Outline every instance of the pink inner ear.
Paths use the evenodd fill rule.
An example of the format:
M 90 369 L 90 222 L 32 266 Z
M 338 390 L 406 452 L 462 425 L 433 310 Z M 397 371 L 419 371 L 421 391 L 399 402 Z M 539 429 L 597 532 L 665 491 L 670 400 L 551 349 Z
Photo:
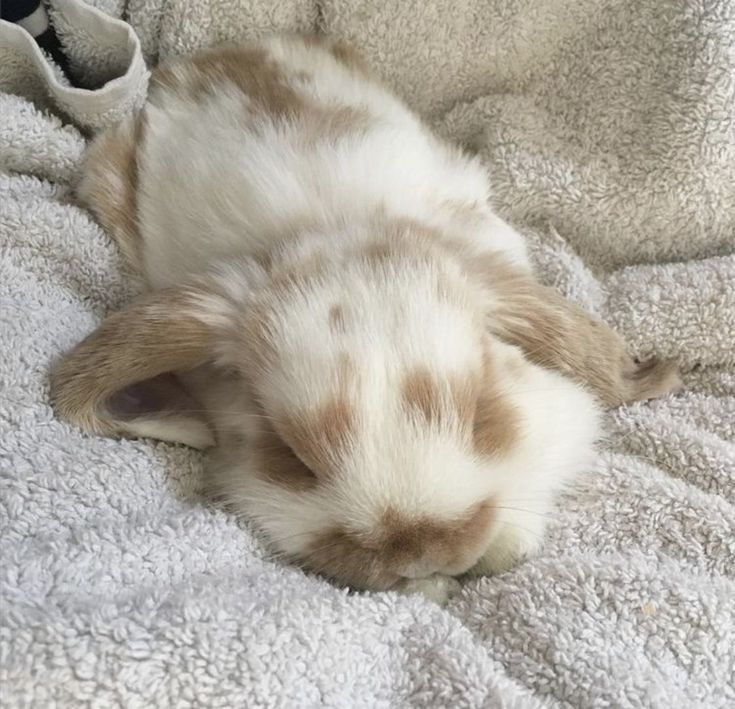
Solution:
M 147 418 L 179 414 L 189 415 L 195 418 L 203 418 L 202 407 L 185 389 L 174 373 L 166 373 L 129 386 L 115 393 L 106 403 L 106 408 L 110 416 L 119 420 L 128 421 L 143 417 Z

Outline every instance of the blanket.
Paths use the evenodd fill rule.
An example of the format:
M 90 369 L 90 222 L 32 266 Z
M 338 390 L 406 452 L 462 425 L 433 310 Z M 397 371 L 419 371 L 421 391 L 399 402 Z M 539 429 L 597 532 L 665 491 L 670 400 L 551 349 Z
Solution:
M 735 0 L 656 0 L 396 0 L 94 0 L 51 0 L 50 15 L 70 63 L 66 77 L 19 27 L 0 21 L 0 684 L 5 707 L 735 707 Z M 467 581 L 446 607 L 391 593 L 351 593 L 272 560 L 245 524 L 202 502 L 202 457 L 183 447 L 148 441 L 93 438 L 56 419 L 47 397 L 49 365 L 137 291 L 113 244 L 73 196 L 81 154 L 89 137 L 143 102 L 151 63 L 213 44 L 282 30 L 323 32 L 349 40 L 438 132 L 480 154 L 491 174 L 496 208 L 528 237 L 540 278 L 620 330 L 636 356 L 672 356 L 680 362 L 686 387 L 678 394 L 609 411 L 597 462 L 579 486 L 560 500 L 542 553 L 506 574 Z

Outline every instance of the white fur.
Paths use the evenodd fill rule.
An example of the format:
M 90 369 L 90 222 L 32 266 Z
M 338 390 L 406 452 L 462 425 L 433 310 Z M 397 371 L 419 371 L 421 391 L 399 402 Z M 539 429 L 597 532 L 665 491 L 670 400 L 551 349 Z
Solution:
M 518 375 L 508 376 L 504 384 L 523 420 L 525 441 L 511 455 L 497 460 L 480 460 L 459 449 L 451 436 L 418 434 L 390 405 L 395 388 L 384 381 L 385 390 L 374 397 L 382 406 L 363 410 L 372 418 L 373 432 L 361 436 L 350 465 L 328 493 L 302 494 L 274 489 L 254 475 L 247 475 L 246 450 L 235 455 L 236 463 L 227 463 L 221 473 L 232 500 L 247 518 L 256 520 L 279 550 L 297 557 L 315 534 L 338 525 L 357 530 L 371 530 L 378 522 L 377 516 L 388 504 L 407 513 L 452 520 L 478 501 L 493 496 L 497 501 L 496 519 L 475 572 L 486 573 L 502 571 L 539 548 L 556 493 L 591 466 L 601 417 L 593 397 L 561 375 L 535 366 L 524 366 Z M 421 575 L 462 573 L 470 566 L 451 568 L 423 567 Z M 520 352 L 512 347 L 495 343 L 509 359 L 523 358 Z M 402 575 L 412 577 L 412 569 L 405 568 Z
M 333 393 L 338 362 L 347 353 L 359 371 L 349 396 L 357 411 L 358 431 L 337 477 L 311 492 L 293 492 L 265 481 L 252 468 L 248 444 L 258 427 L 259 408 L 227 378 L 191 376 L 188 382 L 208 410 L 220 443 L 214 467 L 226 498 L 259 528 L 277 551 L 299 557 L 317 535 L 336 526 L 369 533 L 389 505 L 411 515 L 450 521 L 461 517 L 479 501 L 494 497 L 499 510 L 483 547 L 469 560 L 439 568 L 429 559 L 417 559 L 398 572 L 406 578 L 460 573 L 476 562 L 487 570 L 498 570 L 538 546 L 555 491 L 588 464 L 598 427 L 598 413 L 591 396 L 565 378 L 526 363 L 519 352 L 493 340 L 491 353 L 501 362 L 498 377 L 521 417 L 524 438 L 510 455 L 498 459 L 482 458 L 460 442 L 452 425 L 430 433 L 408 418 L 400 400 L 401 379 L 409 368 L 426 366 L 441 380 L 479 370 L 488 339 L 483 329 L 483 305 L 489 296 L 465 276 L 459 263 L 449 257 L 370 269 L 356 256 L 392 218 L 412 219 L 473 251 L 499 251 L 511 262 L 528 267 L 523 239 L 490 210 L 488 178 L 479 163 L 437 140 L 390 91 L 346 68 L 324 50 L 289 40 L 275 39 L 261 43 L 292 77 L 292 86 L 318 102 L 365 108 L 374 119 L 371 127 L 335 141 L 304 141 L 295 125 L 249 110 L 248 98 L 228 83 L 198 102 L 163 89 L 146 108 L 145 138 L 138 155 L 139 178 L 138 211 L 145 274 L 154 288 L 176 285 L 208 271 L 217 291 L 191 297 L 192 313 L 214 328 L 227 329 L 247 308 L 266 307 L 278 361 L 253 374 L 252 388 L 266 412 L 318 409 Z M 324 273 L 283 296 L 269 291 L 267 275 L 250 257 L 269 252 L 273 268 L 289 269 L 318 256 Z M 249 343 L 236 341 L 218 352 L 219 363 L 237 366 Z M 342 333 L 325 327 L 332 305 L 339 304 L 349 324 Z M 444 283 L 452 296 L 437 296 L 437 283 Z
M 146 108 L 145 148 L 139 158 L 140 179 L 139 216 L 145 231 L 145 267 L 148 278 L 156 286 L 170 285 L 188 274 L 202 270 L 218 256 L 270 247 L 273 239 L 316 212 L 324 224 L 365 222 L 379 207 L 389 216 L 414 218 L 447 229 L 455 228 L 460 236 L 477 239 L 483 249 L 501 250 L 515 261 L 525 262 L 524 241 L 493 214 L 487 204 L 490 184 L 479 162 L 436 140 L 404 105 L 385 89 L 352 74 L 325 52 L 273 40 L 262 43 L 277 56 L 288 56 L 292 69 L 312 75 L 311 82 L 293 81 L 301 92 L 321 102 L 366 108 L 378 119 L 375 127 L 336 144 L 321 140 L 305 146 L 299 131 L 285 122 L 248 121 L 241 92 L 227 85 L 210 98 L 196 104 L 169 91 Z M 476 227 L 469 236 L 455 223 L 446 204 L 476 205 Z

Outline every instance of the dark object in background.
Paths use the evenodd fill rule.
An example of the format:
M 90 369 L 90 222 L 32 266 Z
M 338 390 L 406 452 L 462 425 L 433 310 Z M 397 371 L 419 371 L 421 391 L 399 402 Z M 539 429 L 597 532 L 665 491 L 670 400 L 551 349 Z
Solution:
M 29 33 L 35 40 L 41 49 L 51 56 L 57 65 L 67 74 L 68 62 L 44 5 L 40 0 L 3 0 L 0 4 L 0 19 L 17 24 Z

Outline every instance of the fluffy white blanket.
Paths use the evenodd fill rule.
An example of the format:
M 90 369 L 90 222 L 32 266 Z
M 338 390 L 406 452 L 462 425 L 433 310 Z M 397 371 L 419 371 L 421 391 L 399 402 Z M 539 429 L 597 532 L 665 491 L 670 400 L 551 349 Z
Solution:
M 735 1 L 551 0 L 384 2 L 380 0 L 96 0 L 103 13 L 73 0 L 52 1 L 53 20 L 84 89 L 69 87 L 20 28 L 0 21 L 0 519 L 2 530 L 0 672 L 4 706 L 187 706 L 702 707 L 735 706 L 735 59 Z M 614 324 L 638 355 L 676 356 L 685 371 L 686 390 L 675 396 L 610 412 L 608 441 L 582 490 L 562 501 L 543 554 L 507 574 L 468 582 L 446 608 L 391 594 L 350 594 L 270 560 L 245 526 L 200 502 L 200 459 L 193 451 L 163 444 L 90 438 L 54 419 L 47 392 L 48 365 L 132 294 L 110 240 L 72 198 L 72 188 L 86 133 L 110 123 L 145 98 L 145 62 L 221 41 L 275 30 L 316 28 L 349 39 L 442 132 L 480 151 L 492 173 L 498 209 L 528 235 L 543 279 Z

